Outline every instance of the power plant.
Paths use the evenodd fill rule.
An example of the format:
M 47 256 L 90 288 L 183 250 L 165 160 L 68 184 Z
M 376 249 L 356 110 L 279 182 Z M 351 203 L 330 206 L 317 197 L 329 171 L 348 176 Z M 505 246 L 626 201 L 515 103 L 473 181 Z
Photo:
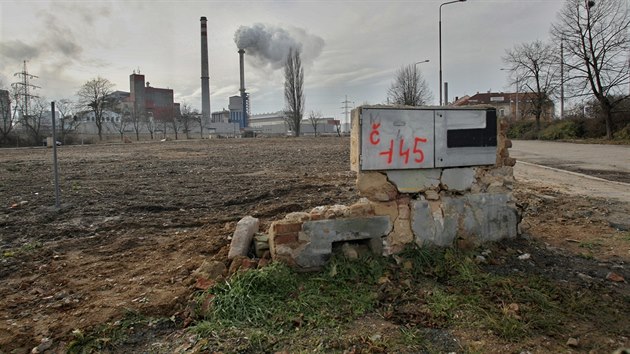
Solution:
M 238 50 L 239 55 L 240 69 L 240 91 L 242 103 L 242 127 L 248 127 L 248 118 L 247 114 L 248 102 L 248 98 L 245 90 L 244 71 L 244 54 L 245 52 L 243 48 Z
M 200 18 L 201 26 L 201 89 L 202 111 L 203 122 L 208 122 L 210 118 L 211 114 L 210 102 L 209 81 L 208 47 L 207 36 L 207 19 L 205 16 Z

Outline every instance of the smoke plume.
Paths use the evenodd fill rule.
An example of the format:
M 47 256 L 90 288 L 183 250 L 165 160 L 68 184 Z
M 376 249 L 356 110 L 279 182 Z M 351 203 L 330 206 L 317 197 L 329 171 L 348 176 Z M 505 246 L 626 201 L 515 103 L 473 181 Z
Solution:
M 283 67 L 285 61 L 291 48 L 298 49 L 301 54 L 301 58 L 304 64 L 310 64 L 320 55 L 325 42 L 321 37 L 310 34 L 303 29 L 294 27 L 290 27 L 286 29 L 274 26 L 258 23 L 251 26 L 242 26 L 237 29 L 234 36 L 234 40 L 238 48 L 245 50 L 249 62 L 258 67 L 263 68 L 270 67 L 274 70 Z

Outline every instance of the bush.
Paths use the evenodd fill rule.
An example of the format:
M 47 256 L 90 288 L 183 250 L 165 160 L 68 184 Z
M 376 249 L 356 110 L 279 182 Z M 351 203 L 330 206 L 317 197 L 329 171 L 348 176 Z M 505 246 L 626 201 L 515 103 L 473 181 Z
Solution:
M 580 124 L 575 121 L 571 120 L 564 120 L 555 122 L 544 129 L 540 133 L 538 137 L 543 140 L 575 139 L 584 136 L 584 131 Z
M 622 129 L 618 131 L 614 134 L 614 138 L 618 140 L 629 140 L 630 142 L 630 124 L 628 124 Z
M 524 121 L 520 121 L 511 123 L 507 133 L 508 138 L 513 139 L 518 139 L 533 140 L 537 139 L 536 125 L 535 121 L 526 120 Z

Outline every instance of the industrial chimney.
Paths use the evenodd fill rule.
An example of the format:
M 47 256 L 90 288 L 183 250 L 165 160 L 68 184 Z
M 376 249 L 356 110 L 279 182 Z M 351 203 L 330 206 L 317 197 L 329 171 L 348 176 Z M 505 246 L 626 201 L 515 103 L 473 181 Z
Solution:
M 244 54 L 245 52 L 243 48 L 238 50 L 239 55 L 240 67 L 240 90 L 242 101 L 242 117 L 243 127 L 247 127 L 248 125 L 247 108 L 246 110 L 247 104 L 247 96 L 245 91 L 244 70 Z
M 207 17 L 201 17 L 201 69 L 202 111 L 202 117 L 204 122 L 207 123 L 211 115 L 210 106 L 209 78 L 208 50 L 207 37 Z

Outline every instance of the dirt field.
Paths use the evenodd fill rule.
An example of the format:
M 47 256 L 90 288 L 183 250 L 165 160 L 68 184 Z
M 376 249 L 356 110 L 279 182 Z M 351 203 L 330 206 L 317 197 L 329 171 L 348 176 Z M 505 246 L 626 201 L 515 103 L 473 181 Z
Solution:
M 48 149 L 0 149 L 0 353 L 28 352 L 44 338 L 52 338 L 53 348 L 64 349 L 76 328 L 85 331 L 121 318 L 129 313 L 168 318 L 182 312 L 193 290 L 194 280 L 190 275 L 205 259 L 225 260 L 228 240 L 235 222 L 247 214 L 260 218 L 264 230 L 269 222 L 289 212 L 308 210 L 319 205 L 350 204 L 358 199 L 354 187 L 354 174 L 349 171 L 349 140 L 345 138 L 262 139 L 176 141 L 109 145 L 64 146 L 59 149 L 62 207 L 55 210 L 51 168 L 52 152 Z M 612 213 L 630 213 L 630 206 L 625 203 L 567 195 L 551 188 L 530 183 L 519 183 L 515 192 L 525 212 L 524 228 L 528 238 L 498 247 L 497 252 L 508 255 L 515 252 L 530 253 L 536 262 L 503 262 L 506 272 L 522 266 L 522 271 L 544 274 L 557 281 L 584 284 L 586 274 L 604 295 L 630 298 L 629 283 L 605 281 L 611 270 L 629 280 L 630 233 L 613 229 L 608 221 Z M 629 330 L 621 334 L 593 333 L 593 341 L 610 341 L 605 349 L 628 345 Z M 150 346 L 153 336 L 166 336 L 178 326 L 167 326 L 162 332 L 158 327 L 144 341 Z M 534 351 L 545 351 L 546 346 L 533 344 Z M 476 341 L 462 332 L 462 341 Z M 505 350 L 516 350 L 508 345 Z

